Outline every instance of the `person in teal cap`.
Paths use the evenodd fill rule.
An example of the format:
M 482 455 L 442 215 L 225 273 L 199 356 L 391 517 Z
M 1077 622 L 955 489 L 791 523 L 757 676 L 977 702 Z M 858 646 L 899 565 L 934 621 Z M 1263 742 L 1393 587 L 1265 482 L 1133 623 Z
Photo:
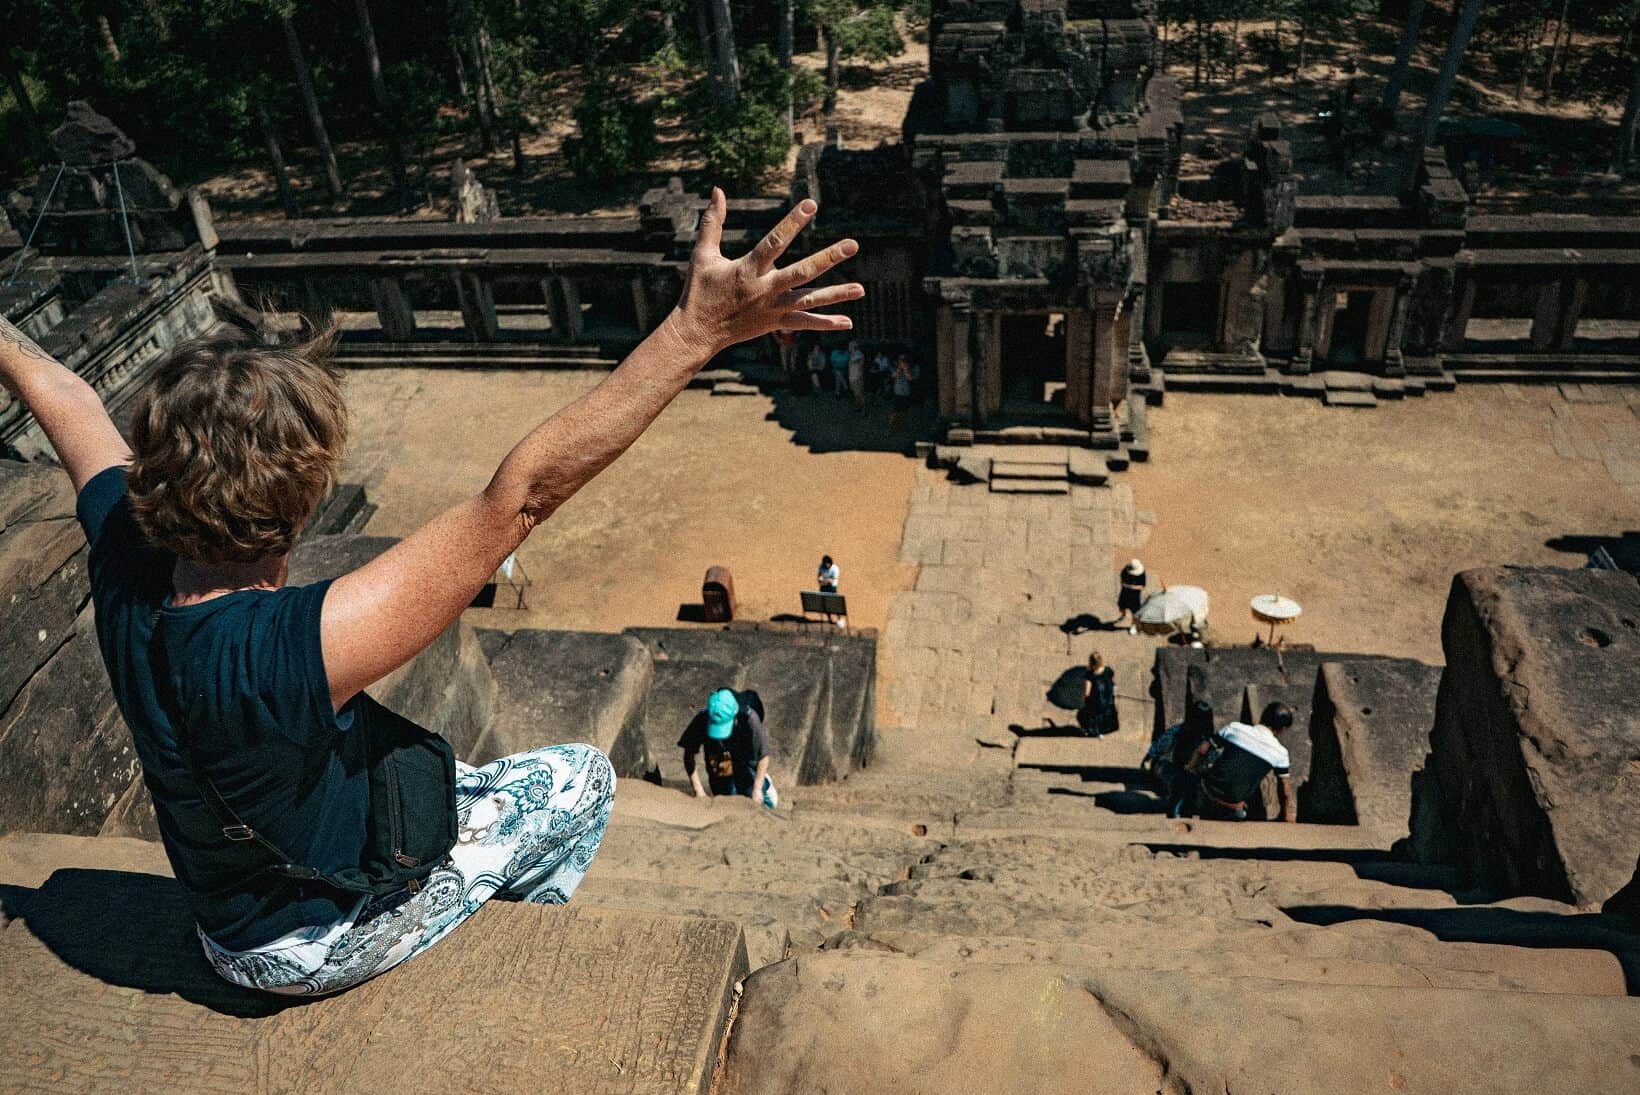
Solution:
M 713 796 L 736 795 L 756 798 L 769 808 L 774 808 L 778 799 L 768 772 L 770 757 L 767 734 L 762 720 L 762 702 L 755 692 L 738 693 L 726 688 L 713 691 L 704 708 L 695 714 L 678 743 L 683 750 L 683 763 L 695 795 L 704 798 L 708 785 Z M 705 757 L 706 787 L 697 769 L 696 755 L 703 752 Z

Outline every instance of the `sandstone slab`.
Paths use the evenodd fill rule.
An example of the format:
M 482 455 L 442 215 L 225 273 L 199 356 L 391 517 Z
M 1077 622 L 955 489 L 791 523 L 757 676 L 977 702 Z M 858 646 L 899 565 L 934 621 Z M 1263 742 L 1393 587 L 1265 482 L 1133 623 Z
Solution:
M 747 969 L 740 928 L 722 921 L 571 906 L 565 910 L 492 902 L 448 939 L 411 962 L 347 993 L 300 1005 L 229 986 L 207 968 L 189 925 L 186 900 L 172 879 L 117 871 L 68 869 L 56 872 L 25 904 L 25 918 L 0 931 L 0 1060 L 7 1061 L 7 1087 L 60 1091 L 133 1090 L 201 1091 L 383 1090 L 401 1087 L 408 1076 L 426 1090 L 468 1090 L 481 1067 L 482 1086 L 499 1090 L 540 1086 L 544 1075 L 568 1090 L 593 1093 L 702 1092 L 708 1087 L 734 984 Z
M 484 637 L 491 652 L 488 665 L 497 683 L 498 696 L 492 719 L 472 755 L 470 763 L 481 764 L 504 755 L 555 744 L 588 742 L 607 752 L 619 776 L 642 776 L 653 767 L 641 728 L 642 705 L 653 676 L 648 652 L 638 640 L 626 635 L 590 632 L 526 630 L 504 635 L 493 633 Z
M 1435 700 L 1442 669 L 1409 659 L 1322 664 L 1309 728 L 1311 752 L 1309 779 L 1298 788 L 1300 816 L 1303 820 L 1367 826 L 1391 843 L 1407 836 L 1411 807 L 1412 778 L 1422 767 L 1435 714 Z
M 1166 1067 L 1132 1042 L 1100 1002 L 1061 969 L 1008 965 L 930 963 L 888 954 L 838 952 L 798 956 L 759 971 L 747 981 L 719 1084 L 725 1095 L 802 1092 L 860 1092 L 937 1093 L 964 1091 L 1042 1095 L 1152 1092 L 1162 1090 Z
M 1511 893 L 1533 893 L 1586 906 L 1599 906 L 1628 882 L 1640 853 L 1640 796 L 1635 787 L 1635 759 L 1640 756 L 1640 704 L 1635 703 L 1635 682 L 1640 679 L 1640 587 L 1630 575 L 1612 571 L 1503 567 L 1462 572 L 1454 580 L 1442 626 L 1446 668 L 1441 680 L 1428 760 L 1414 791 L 1411 836 L 1414 853 L 1425 861 L 1455 863 Z

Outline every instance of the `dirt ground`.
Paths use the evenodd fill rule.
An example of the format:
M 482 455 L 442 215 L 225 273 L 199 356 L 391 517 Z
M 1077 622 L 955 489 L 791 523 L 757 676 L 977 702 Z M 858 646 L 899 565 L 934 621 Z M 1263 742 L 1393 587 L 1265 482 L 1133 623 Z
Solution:
M 1591 540 L 1640 527 L 1640 418 L 1628 403 L 1567 403 L 1551 388 L 1476 386 L 1365 410 L 1330 409 L 1310 399 L 1174 394 L 1152 414 L 1153 460 L 1126 473 L 1139 508 L 1156 514 L 1151 536 L 1139 553 L 1155 582 L 1201 585 L 1211 594 L 1213 634 L 1221 642 L 1250 642 L 1256 630 L 1247 602 L 1260 593 L 1279 592 L 1300 601 L 1305 615 L 1287 630 L 1288 641 L 1312 643 L 1323 649 L 1377 652 L 1441 662 L 1440 621 L 1451 577 L 1462 569 L 1499 562 L 1583 566 Z
M 474 609 L 467 616 L 477 626 L 606 630 L 675 624 L 681 605 L 698 604 L 704 571 L 716 563 L 732 569 L 742 618 L 763 620 L 798 611 L 798 590 L 810 588 L 822 552 L 837 558 L 854 626 L 882 627 L 893 593 L 911 586 L 916 571 L 897 562 L 902 529 L 915 469 L 911 459 L 895 451 L 819 451 L 769 416 L 775 405 L 764 397 L 714 397 L 704 390 L 685 391 L 635 446 L 532 535 L 518 555 L 532 582 L 528 610 Z M 372 534 L 403 536 L 447 506 L 483 486 L 509 448 L 539 421 L 589 388 L 604 374 L 536 371 L 484 372 L 392 369 L 352 371 L 346 389 L 363 447 L 379 447 L 379 472 L 370 477 L 369 496 L 379 509 L 366 528 Z M 852 410 L 827 398 L 804 409 L 812 417 L 854 416 Z

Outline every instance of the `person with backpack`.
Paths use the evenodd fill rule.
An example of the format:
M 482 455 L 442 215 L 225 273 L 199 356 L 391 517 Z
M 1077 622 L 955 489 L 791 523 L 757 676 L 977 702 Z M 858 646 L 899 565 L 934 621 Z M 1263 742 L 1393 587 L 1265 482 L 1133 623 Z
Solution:
M 739 693 L 725 687 L 711 693 L 705 706 L 694 715 L 677 744 L 683 751 L 683 764 L 696 797 L 706 797 L 708 786 L 712 795 L 753 797 L 772 810 L 778 803 L 778 796 L 768 774 L 770 755 L 761 699 L 754 690 Z M 696 757 L 703 752 L 707 783 L 703 786 Z
M 1288 705 L 1277 700 L 1267 705 L 1255 726 L 1233 721 L 1200 743 L 1187 767 L 1199 777 L 1196 806 L 1198 815 L 1207 820 L 1246 820 L 1248 803 L 1257 792 L 1265 776 L 1273 771 L 1277 775 L 1281 821 L 1296 822 L 1296 802 L 1291 785 L 1289 753 L 1278 739 L 1294 722 L 1294 714 Z
M 749 253 L 731 260 L 720 249 L 728 199 L 714 187 L 676 305 L 613 372 L 522 437 L 486 482 L 367 562 L 335 578 L 290 585 L 291 549 L 334 487 L 346 444 L 348 417 L 331 329 L 291 345 L 269 346 L 246 331 L 217 330 L 179 343 L 153 363 L 134 396 L 128 436 L 119 431 L 94 387 L 0 314 L 0 383 L 35 417 L 77 492 L 76 514 L 89 546 L 86 562 L 100 653 L 143 774 L 165 853 L 188 902 L 205 960 L 227 982 L 272 993 L 316 996 L 354 987 L 436 946 L 495 896 L 555 906 L 571 898 L 599 850 L 617 785 L 610 759 L 590 744 L 549 745 L 471 767 L 459 763 L 446 741 L 372 699 L 366 690 L 420 654 L 450 626 L 526 537 L 634 443 L 714 356 L 778 329 L 846 333 L 850 319 L 816 310 L 864 297 L 860 283 L 809 286 L 858 250 L 847 239 L 783 267 L 777 262 L 818 211 L 804 199 Z

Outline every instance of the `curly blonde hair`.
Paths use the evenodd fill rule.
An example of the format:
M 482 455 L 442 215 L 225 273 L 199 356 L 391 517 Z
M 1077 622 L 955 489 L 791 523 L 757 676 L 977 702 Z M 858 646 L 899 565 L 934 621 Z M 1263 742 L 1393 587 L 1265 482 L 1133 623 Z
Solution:
M 269 347 L 240 332 L 215 333 L 181 342 L 168 353 L 138 397 L 132 413 L 131 436 L 134 459 L 127 477 L 136 522 L 151 541 L 183 558 L 206 563 L 252 562 L 285 554 L 334 485 L 347 434 L 348 417 L 341 389 L 341 374 L 332 362 L 335 334 L 331 328 L 290 346 Z

